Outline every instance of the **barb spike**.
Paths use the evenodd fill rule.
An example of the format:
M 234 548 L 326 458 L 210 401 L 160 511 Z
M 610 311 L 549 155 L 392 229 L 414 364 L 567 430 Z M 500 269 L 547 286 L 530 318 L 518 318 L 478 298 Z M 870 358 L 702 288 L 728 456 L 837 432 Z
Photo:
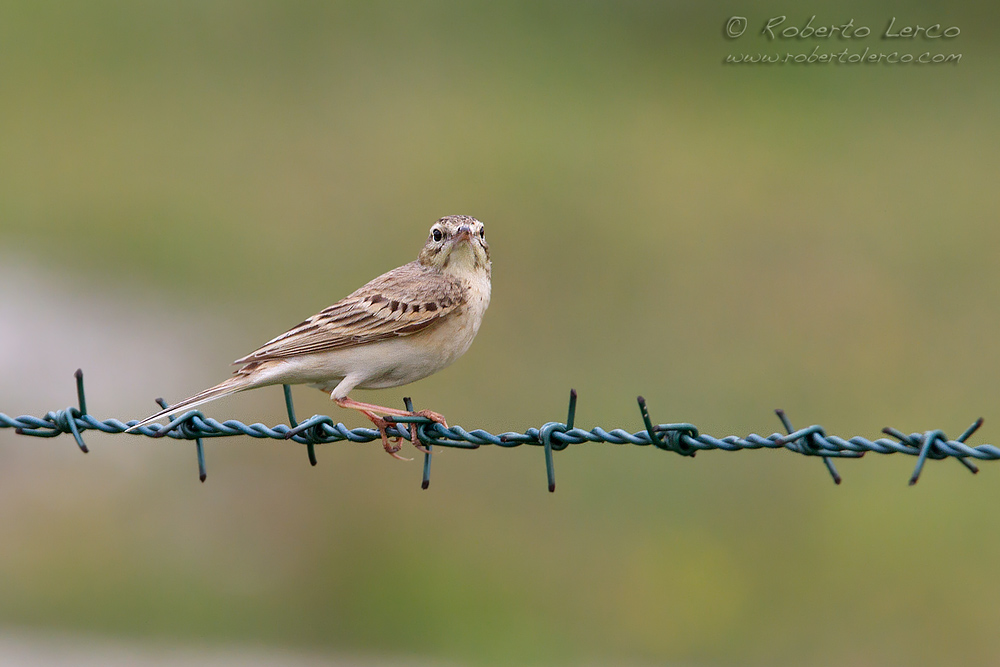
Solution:
M 915 468 L 908 484 L 912 486 L 918 482 L 924 465 L 932 446 L 937 439 L 945 439 L 943 432 L 939 430 L 929 431 L 924 434 L 923 441 Z
M 283 390 L 285 403 L 288 416 L 290 429 L 295 429 L 298 425 L 295 413 L 290 384 L 283 384 Z M 314 443 L 310 442 L 307 445 L 308 458 L 311 466 L 316 466 L 318 462 L 316 456 Z
M 543 443 L 548 486 L 549 493 L 554 493 L 556 484 L 555 483 L 553 452 L 550 438 L 545 438 Z
M 570 393 L 568 412 L 566 424 L 567 428 L 570 429 L 574 428 L 575 414 L 576 410 L 577 394 L 576 390 L 571 388 Z
M 420 425 L 417 425 L 417 433 L 419 438 L 425 449 L 422 476 L 421 489 L 425 490 L 429 488 L 430 481 L 431 459 L 433 445 L 429 443 L 424 443 L 420 436 Z M 404 397 L 403 400 L 405 409 L 410 412 L 415 412 L 411 397 Z
M 842 478 L 837 470 L 830 457 L 823 456 L 822 459 L 832 479 L 836 485 L 842 484 Z M 789 434 L 793 433 L 794 429 L 784 410 L 779 408 L 774 411 Z M 783 445 L 788 441 L 782 440 L 778 441 Z M 806 437 L 812 438 L 811 435 Z
M 203 483 L 207 480 L 207 473 L 205 461 L 203 442 L 202 438 L 196 438 L 196 453 L 199 471 L 199 480 Z M 169 406 L 162 397 L 154 399 L 163 410 L 167 410 Z M 160 432 L 164 435 L 167 433 L 165 429 Z
M 87 413 L 82 369 L 78 369 L 74 374 L 76 381 L 80 416 L 85 416 Z M 84 442 L 75 423 L 75 415 L 70 411 L 66 416 L 67 422 L 78 446 L 83 453 L 89 453 L 89 449 Z
M 81 415 L 86 415 L 87 411 L 84 387 L 82 369 L 77 369 L 75 373 L 79 408 Z

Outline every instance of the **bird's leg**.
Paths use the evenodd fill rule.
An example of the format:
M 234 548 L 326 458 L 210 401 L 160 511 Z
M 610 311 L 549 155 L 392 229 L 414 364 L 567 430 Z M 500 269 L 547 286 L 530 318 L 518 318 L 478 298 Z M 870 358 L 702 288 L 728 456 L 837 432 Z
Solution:
M 438 413 L 428 410 L 423 410 L 411 412 L 409 411 L 356 401 L 348 397 L 333 400 L 341 407 L 363 411 L 369 411 L 387 415 L 398 416 L 421 416 L 447 427 L 448 425 L 444 417 Z
M 413 412 L 356 401 L 348 397 L 333 399 L 339 407 L 359 410 L 376 424 L 382 434 L 386 450 L 389 451 L 385 434 L 384 428 L 388 423 L 379 417 L 376 413 L 395 416 L 419 416 L 427 418 L 434 422 L 439 423 L 447 428 L 448 424 L 443 416 L 438 413 L 428 410 L 422 410 Z M 416 433 L 416 425 L 411 423 L 411 441 L 417 449 L 426 453 L 427 451 L 420 443 Z M 382 426 L 378 426 L 381 421 Z

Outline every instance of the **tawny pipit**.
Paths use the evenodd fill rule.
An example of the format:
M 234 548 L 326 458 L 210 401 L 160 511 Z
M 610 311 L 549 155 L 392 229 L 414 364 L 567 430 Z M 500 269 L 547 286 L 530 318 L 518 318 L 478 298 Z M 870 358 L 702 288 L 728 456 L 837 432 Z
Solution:
M 468 349 L 480 326 L 491 297 L 491 263 L 483 223 L 469 216 L 447 216 L 435 222 L 417 260 L 381 275 L 348 296 L 233 363 L 244 364 L 232 377 L 139 422 L 130 431 L 160 418 L 241 391 L 276 384 L 309 384 L 327 392 L 339 406 L 359 410 L 379 428 L 386 451 L 398 458 L 399 446 L 390 444 L 385 431 L 388 422 L 379 415 L 409 416 L 419 414 L 447 426 L 443 416 L 425 409 L 417 413 L 355 401 L 347 396 L 352 389 L 379 389 L 403 385 L 427 377 L 452 363 Z M 422 450 L 413 425 L 411 432 L 412 443 Z

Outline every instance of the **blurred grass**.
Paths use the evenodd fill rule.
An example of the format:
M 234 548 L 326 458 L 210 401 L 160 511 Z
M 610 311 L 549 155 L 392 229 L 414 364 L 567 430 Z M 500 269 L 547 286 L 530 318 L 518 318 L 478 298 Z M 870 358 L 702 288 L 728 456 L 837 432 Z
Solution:
M 233 322 L 232 359 L 383 271 L 413 259 L 432 220 L 447 213 L 470 213 L 486 221 L 495 262 L 493 303 L 476 345 L 455 367 L 418 385 L 377 394 L 390 403 L 407 393 L 465 426 L 514 431 L 562 417 L 569 386 L 580 390 L 579 424 L 639 428 L 634 394 L 646 394 L 656 421 L 689 421 L 715 435 L 779 430 L 770 410 L 783 406 L 797 426 L 820 422 L 833 434 L 874 436 L 883 425 L 958 433 L 980 413 L 988 418 L 981 438 L 994 442 L 998 263 L 997 48 L 986 32 L 996 8 L 883 4 L 810 7 L 833 22 L 853 16 L 877 30 L 889 16 L 960 25 L 964 34 L 946 47 L 964 54 L 957 67 L 734 68 L 721 65 L 725 53 L 762 42 L 723 40 L 719 30 L 730 10 L 637 3 L 17 3 L 0 5 L 0 232 L 6 251 L 109 287 L 124 282 L 146 291 L 150 305 L 168 299 L 215 311 Z M 997 474 L 989 464 L 975 480 L 958 465 L 931 464 L 917 488 L 905 489 L 911 459 L 844 462 L 845 485 L 834 489 L 819 462 L 775 453 L 700 455 L 694 462 L 643 450 L 583 447 L 557 456 L 558 494 L 547 498 L 539 450 L 448 452 L 436 457 L 432 490 L 418 494 L 418 464 L 398 465 L 371 447 L 322 448 L 319 469 L 309 469 L 301 452 L 237 442 L 209 444 L 209 482 L 195 489 L 192 452 L 164 447 L 145 454 L 142 474 L 112 483 L 110 469 L 18 464 L 39 487 L 13 497 L 2 517 L 0 620 L 10 624 L 172 640 L 235 640 L 492 663 L 644 662 L 885 665 L 994 662 L 997 655 L 992 620 L 1000 587 L 986 573 L 998 550 Z M 276 392 L 219 403 L 209 414 L 281 420 L 280 399 Z M 139 456 L 118 440 L 93 436 L 91 460 Z M 296 389 L 301 415 L 332 410 L 324 396 Z M 750 22 L 787 11 L 754 5 Z M 46 406 L 0 406 L 7 413 L 46 411 Z M 4 450 L 27 446 L 3 432 Z

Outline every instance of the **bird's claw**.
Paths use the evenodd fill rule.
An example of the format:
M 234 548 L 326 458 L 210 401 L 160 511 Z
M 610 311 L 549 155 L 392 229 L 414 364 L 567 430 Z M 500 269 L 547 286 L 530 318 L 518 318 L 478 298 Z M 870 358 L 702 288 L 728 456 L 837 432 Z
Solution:
M 412 460 L 401 456 L 397 453 L 401 450 L 401 445 L 402 437 L 396 436 L 390 439 L 387 434 L 386 427 L 390 424 L 386 420 L 370 413 L 369 417 L 377 428 L 380 434 L 383 446 L 386 452 L 397 459 L 407 461 Z
M 415 416 L 421 416 L 440 424 L 446 428 L 448 428 L 448 424 L 443 415 L 426 409 L 411 413 Z
M 417 450 L 425 454 L 431 454 L 431 450 L 424 446 L 420 440 L 418 434 L 417 423 L 410 423 L 410 441 Z M 428 415 L 422 413 L 426 412 L 442 417 L 436 413 L 432 413 L 429 411 L 422 411 L 413 413 L 414 416 L 424 416 L 428 418 L 433 418 Z
M 424 446 L 421 442 L 418 437 L 416 424 L 411 424 L 410 428 L 411 442 L 416 449 L 421 452 L 425 454 L 431 454 L 430 450 Z

